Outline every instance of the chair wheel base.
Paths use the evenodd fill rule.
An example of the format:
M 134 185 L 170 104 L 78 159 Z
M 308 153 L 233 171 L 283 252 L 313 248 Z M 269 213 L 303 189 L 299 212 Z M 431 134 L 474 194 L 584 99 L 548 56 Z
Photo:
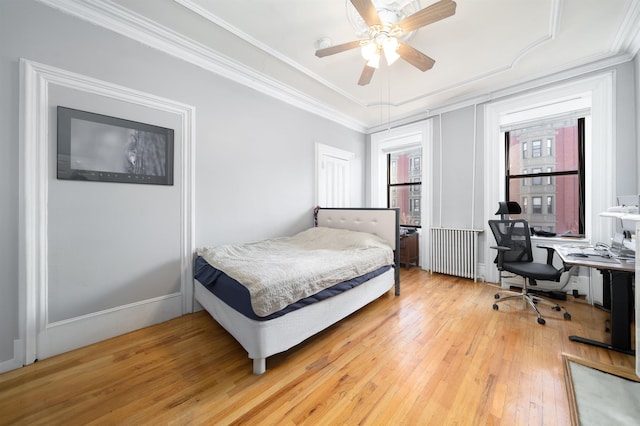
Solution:
M 494 310 L 498 310 L 499 308 L 497 304 L 493 304 L 493 308 Z
M 571 320 L 571 315 L 567 312 L 565 312 L 564 315 L 564 319 L 567 320 Z
M 537 320 L 538 324 L 543 325 L 545 325 L 546 321 L 545 322 L 544 318 L 540 318 L 540 316 Z
M 496 293 L 494 296 L 494 298 L 497 299 L 495 300 L 500 299 L 500 294 Z

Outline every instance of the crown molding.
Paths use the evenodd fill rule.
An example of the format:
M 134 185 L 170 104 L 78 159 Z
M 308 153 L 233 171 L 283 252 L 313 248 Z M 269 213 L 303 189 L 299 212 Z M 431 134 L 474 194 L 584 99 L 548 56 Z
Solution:
M 620 24 L 618 32 L 611 47 L 611 51 L 614 52 L 627 53 L 634 57 L 640 48 L 640 2 L 632 0 L 627 0 L 625 4 L 625 9 L 622 21 Z
M 81 0 L 38 0 L 40 3 L 107 29 L 185 61 L 286 103 L 359 132 L 364 132 L 367 127 L 364 123 L 346 116 L 341 112 L 322 103 L 281 82 L 259 73 L 232 59 L 202 44 L 189 39 L 174 31 L 108 0 L 94 0 L 89 2 Z
M 349 93 L 337 86 L 285 55 L 274 49 L 252 36 L 207 10 L 192 0 L 172 0 L 196 14 L 233 34 L 237 37 L 243 40 L 289 66 L 301 72 L 354 103 L 362 107 L 367 107 L 368 105 Z
M 370 133 L 389 127 L 395 127 L 395 123 L 411 121 L 425 116 L 425 110 L 399 118 L 388 124 L 371 125 L 347 116 L 343 112 L 322 103 L 298 90 L 260 73 L 208 47 L 108 0 L 37 0 L 46 5 L 108 29 L 207 70 L 235 82 L 251 88 L 281 101 L 359 132 Z M 522 50 L 505 66 L 485 72 L 463 81 L 398 102 L 364 102 L 354 97 L 287 57 L 206 10 L 192 0 L 172 0 L 304 74 L 346 99 L 363 108 L 382 106 L 400 107 L 426 99 L 430 97 L 513 69 L 520 60 L 534 50 L 555 38 L 564 0 L 552 0 L 551 5 L 548 33 Z M 437 107 L 438 110 L 448 110 L 450 105 L 468 105 L 501 97 L 513 92 L 561 80 L 573 76 L 615 65 L 632 59 L 640 49 L 640 2 L 633 0 L 625 0 L 625 14 L 616 37 L 607 55 L 592 58 L 590 62 L 582 62 L 545 75 L 533 76 L 525 81 L 514 82 L 507 87 L 498 88 L 490 92 L 476 92 Z M 426 110 L 426 116 L 432 115 L 433 111 Z
M 633 60 L 633 55 L 626 53 L 616 56 L 610 56 L 599 59 L 595 59 L 589 63 L 557 71 L 551 74 L 544 74 L 520 81 L 508 86 L 497 88 L 490 92 L 481 91 L 470 93 L 466 96 L 453 99 L 449 102 L 431 109 L 427 108 L 420 112 L 397 118 L 390 122 L 371 126 L 366 130 L 366 134 L 372 134 L 428 119 L 452 111 L 475 105 L 480 105 L 502 100 L 517 95 L 566 82 L 571 79 L 584 77 L 590 74 L 604 71 Z

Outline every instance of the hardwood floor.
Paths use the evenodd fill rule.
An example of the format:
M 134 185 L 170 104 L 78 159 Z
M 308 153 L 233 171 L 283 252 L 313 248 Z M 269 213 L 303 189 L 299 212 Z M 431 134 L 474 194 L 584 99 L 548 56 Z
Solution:
M 569 341 L 570 333 L 605 341 L 604 322 L 607 314 L 579 300 L 564 303 L 574 319 L 562 320 L 562 313 L 543 308 L 546 326 L 537 325 L 535 313 L 518 302 L 502 304 L 499 312 L 491 309 L 496 286 L 426 272 L 414 268 L 402 271 L 402 296 L 394 297 L 392 291 L 350 317 L 291 350 L 267 359 L 267 372 L 261 376 L 251 375 L 252 365 L 242 347 L 203 311 L 41 361 L 21 369 L 0 375 L 0 424 L 301 424 L 559 424 L 570 424 L 569 407 L 565 388 L 561 353 L 565 352 L 606 364 L 634 368 L 634 357 Z

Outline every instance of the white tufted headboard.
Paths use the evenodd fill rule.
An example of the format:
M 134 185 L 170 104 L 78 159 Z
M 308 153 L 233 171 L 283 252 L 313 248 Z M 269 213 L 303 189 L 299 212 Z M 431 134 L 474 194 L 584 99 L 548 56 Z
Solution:
M 369 233 L 380 237 L 388 241 L 394 251 L 395 277 L 396 286 L 395 291 L 396 296 L 400 294 L 399 264 L 399 226 L 399 209 L 395 208 L 318 208 L 316 218 L 317 222 L 317 226 L 321 226 Z
M 332 228 L 345 229 L 354 231 L 365 232 L 378 236 L 389 242 L 394 250 L 396 250 L 398 226 L 398 209 L 374 208 L 353 209 L 349 208 L 319 208 L 317 215 L 317 225 Z

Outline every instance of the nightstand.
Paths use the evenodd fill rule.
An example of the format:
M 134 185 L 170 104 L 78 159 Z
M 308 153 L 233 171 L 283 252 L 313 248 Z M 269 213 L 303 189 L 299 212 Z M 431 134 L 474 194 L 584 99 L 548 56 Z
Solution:
M 404 265 L 408 268 L 413 264 L 419 267 L 419 234 L 416 232 L 409 234 L 404 234 L 400 236 L 400 257 L 399 262 Z

